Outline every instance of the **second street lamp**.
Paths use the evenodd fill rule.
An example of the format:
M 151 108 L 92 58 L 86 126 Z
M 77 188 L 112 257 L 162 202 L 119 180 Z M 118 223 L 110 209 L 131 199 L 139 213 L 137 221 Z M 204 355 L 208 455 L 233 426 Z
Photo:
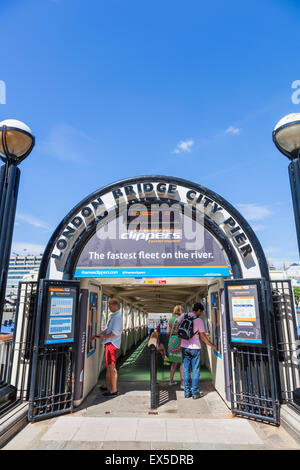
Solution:
M 292 113 L 281 119 L 276 125 L 273 132 L 273 140 L 277 148 L 290 160 L 289 169 L 290 182 L 291 188 L 297 236 L 299 254 L 300 252 L 300 113 Z M 300 403 L 300 388 L 294 388 L 293 393 L 293 400 L 299 407 Z M 297 339 L 297 331 L 295 325 L 295 339 Z M 298 365 L 298 371 L 299 369 L 299 363 Z
M 288 168 L 289 172 L 290 181 L 292 196 L 296 228 L 299 252 L 300 254 L 300 113 L 292 113 L 281 119 L 276 125 L 273 132 L 273 140 L 276 146 L 284 155 L 290 159 L 290 163 Z

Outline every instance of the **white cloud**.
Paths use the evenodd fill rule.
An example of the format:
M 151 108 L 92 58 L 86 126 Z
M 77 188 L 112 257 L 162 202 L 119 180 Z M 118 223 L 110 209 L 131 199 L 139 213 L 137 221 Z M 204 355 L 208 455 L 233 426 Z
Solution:
M 272 215 L 272 213 L 266 206 L 250 203 L 248 204 L 237 204 L 237 207 L 240 211 L 247 221 L 255 221 L 262 220 Z M 261 230 L 262 226 L 260 226 Z
M 173 152 L 173 153 L 178 154 L 184 152 L 190 152 L 191 150 L 191 148 L 194 144 L 194 140 L 190 139 L 192 140 L 180 141 L 177 145 L 177 146 Z
M 37 244 L 30 243 L 24 242 L 13 242 L 12 245 L 12 254 L 16 253 L 20 255 L 38 255 L 43 253 L 45 249 L 45 246 Z
M 230 125 L 232 126 L 230 126 L 223 132 L 226 134 L 231 134 L 236 135 L 240 134 L 241 129 L 237 127 Z
M 38 148 L 39 152 L 61 160 L 74 162 L 78 163 L 82 163 L 86 161 L 85 157 L 90 151 L 89 145 L 93 144 L 95 141 L 88 136 L 84 132 L 73 127 L 68 124 L 62 123 L 54 126 L 51 131 L 47 140 L 40 143 Z
M 48 229 L 50 228 L 48 224 L 48 223 L 33 216 L 28 214 L 21 213 L 17 213 L 16 218 L 18 222 L 18 220 L 26 223 L 35 227 L 41 228 Z

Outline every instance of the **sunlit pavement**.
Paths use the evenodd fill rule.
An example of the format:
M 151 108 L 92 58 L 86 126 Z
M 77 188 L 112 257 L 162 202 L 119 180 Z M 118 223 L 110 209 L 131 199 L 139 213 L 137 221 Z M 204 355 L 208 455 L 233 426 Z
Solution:
M 97 385 L 80 407 L 70 414 L 51 419 L 29 424 L 2 449 L 6 450 L 87 449 L 102 450 L 174 449 L 300 449 L 300 445 L 290 436 L 282 426 L 278 427 L 233 416 L 228 408 L 209 382 L 202 383 L 203 398 L 196 400 L 184 398 L 183 391 L 179 390 L 179 386 L 168 387 L 167 382 L 160 384 L 160 404 L 157 415 L 149 414 L 150 395 L 148 382 L 120 382 L 120 393 L 118 397 L 109 399 L 103 397 Z

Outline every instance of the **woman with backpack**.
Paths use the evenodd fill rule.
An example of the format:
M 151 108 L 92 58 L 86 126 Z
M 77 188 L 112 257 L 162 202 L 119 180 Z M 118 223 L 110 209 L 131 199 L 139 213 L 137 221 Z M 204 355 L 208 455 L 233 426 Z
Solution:
M 173 316 L 169 320 L 167 327 L 167 334 L 169 335 L 168 350 L 168 357 L 171 363 L 170 376 L 170 380 L 169 384 L 170 386 L 178 384 L 174 381 L 174 376 L 177 364 L 181 364 L 180 365 L 181 389 L 184 389 L 182 359 L 181 342 L 177 335 L 178 327 L 178 318 L 184 311 L 182 305 L 176 305 L 173 310 Z

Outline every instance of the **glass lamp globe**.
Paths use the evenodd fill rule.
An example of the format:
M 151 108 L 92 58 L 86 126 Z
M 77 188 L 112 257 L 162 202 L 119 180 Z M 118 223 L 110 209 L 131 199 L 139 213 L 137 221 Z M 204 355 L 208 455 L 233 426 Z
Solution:
M 29 155 L 35 143 L 35 139 L 30 128 L 24 123 L 20 121 L 12 119 L 8 119 L 0 122 L 0 154 L 1 152 L 0 158 L 4 161 L 11 160 L 18 164 L 20 162 Z
M 279 121 L 276 125 L 273 132 L 273 140 L 277 148 L 286 156 L 291 159 L 297 158 L 299 154 L 300 146 L 300 113 L 293 113 L 286 116 Z

